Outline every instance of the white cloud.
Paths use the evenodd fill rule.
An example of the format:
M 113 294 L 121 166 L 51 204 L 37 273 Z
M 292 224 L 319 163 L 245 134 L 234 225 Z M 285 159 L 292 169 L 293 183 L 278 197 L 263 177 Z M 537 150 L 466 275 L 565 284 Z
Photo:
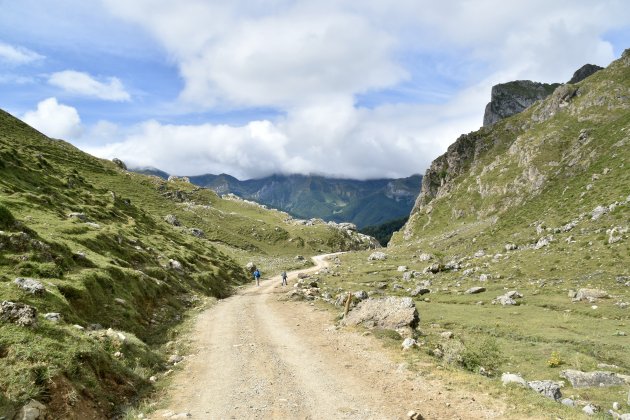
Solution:
M 18 46 L 14 46 L 1 42 L 0 43 L 0 62 L 3 62 L 14 65 L 19 65 L 28 64 L 36 61 L 41 60 L 45 57 L 33 51 L 23 47 Z
M 36 110 L 32 111 L 26 112 L 22 118 L 23 121 L 50 137 L 64 139 L 74 139 L 80 136 L 82 132 L 81 121 L 77 110 L 73 107 L 61 104 L 59 104 L 56 98 L 52 97 L 39 102 Z
M 111 13 L 142 26 L 161 43 L 178 69 L 184 84 L 179 96 L 180 105 L 204 111 L 269 107 L 284 115 L 271 121 L 254 121 L 237 126 L 207 124 L 184 126 L 150 122 L 135 127 L 120 140 L 96 151 L 100 154 L 125 158 L 139 165 L 153 166 L 178 174 L 189 174 L 226 172 L 242 177 L 264 176 L 272 172 L 313 172 L 356 177 L 401 176 L 424 171 L 431 161 L 461 134 L 479 128 L 492 85 L 518 79 L 552 82 L 566 82 L 577 68 L 588 62 L 606 66 L 613 58 L 613 47 L 604 37 L 608 31 L 629 24 L 626 1 L 617 0 L 572 0 L 515 2 L 509 3 L 499 0 L 436 2 L 432 0 L 366 0 L 359 2 L 341 2 L 337 0 L 263 0 L 259 1 L 163 0 L 104 0 Z M 447 85 L 447 98 L 438 91 L 429 99 L 408 94 L 404 103 L 396 103 L 396 92 L 434 85 Z M 372 110 L 357 106 L 357 96 L 376 98 Z M 436 97 L 444 97 L 443 103 L 436 103 Z
M 109 77 L 106 82 L 99 81 L 87 73 L 69 70 L 54 73 L 50 76 L 48 82 L 52 85 L 59 87 L 70 93 L 87 96 L 109 101 L 123 102 L 132 100 L 130 96 L 119 79 L 115 77 Z

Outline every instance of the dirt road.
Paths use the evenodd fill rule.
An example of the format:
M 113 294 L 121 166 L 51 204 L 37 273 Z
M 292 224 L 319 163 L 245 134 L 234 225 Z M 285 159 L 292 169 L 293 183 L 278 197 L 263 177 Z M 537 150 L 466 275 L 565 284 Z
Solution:
M 153 413 L 152 418 L 235 419 L 251 418 L 306 419 L 403 419 L 411 409 L 427 418 L 488 418 L 504 416 L 504 407 L 495 401 L 481 402 L 480 397 L 449 390 L 442 384 L 424 379 L 401 364 L 393 362 L 390 354 L 377 339 L 356 332 L 336 329 L 330 312 L 319 310 L 309 303 L 279 301 L 277 297 L 291 289 L 298 271 L 289 274 L 289 286 L 283 288 L 278 277 L 261 281 L 260 287 L 253 285 L 234 296 L 224 300 L 199 316 L 194 329 L 193 346 L 196 352 L 186 358 L 182 369 L 176 373 L 168 393 L 168 408 Z M 323 257 L 316 257 L 316 267 L 305 271 L 316 271 L 326 264 Z

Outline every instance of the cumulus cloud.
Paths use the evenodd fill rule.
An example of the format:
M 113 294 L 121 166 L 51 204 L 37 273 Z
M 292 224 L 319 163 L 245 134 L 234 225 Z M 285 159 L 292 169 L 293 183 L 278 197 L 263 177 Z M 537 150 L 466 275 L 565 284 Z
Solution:
M 13 65 L 19 65 L 28 64 L 40 60 L 41 60 L 45 57 L 33 51 L 23 47 L 10 45 L 2 42 L 0 42 L 0 62 L 4 62 Z
M 166 125 L 153 121 L 135 127 L 121 139 L 95 151 L 102 155 L 117 156 L 179 174 L 227 172 L 242 177 L 262 176 L 274 172 L 312 172 L 355 177 L 402 176 L 424 171 L 430 162 L 461 134 L 479 128 L 492 85 L 522 78 L 550 83 L 567 81 L 575 70 L 587 62 L 606 66 L 614 57 L 612 45 L 603 38 L 607 31 L 628 24 L 626 2 L 618 0 L 595 2 L 588 0 L 537 0 L 507 4 L 501 0 L 435 2 L 431 0 L 367 0 L 355 3 L 332 0 L 207 1 L 189 0 L 174 3 L 168 0 L 105 0 L 106 7 L 115 15 L 142 26 L 162 44 L 178 69 L 184 84 L 179 96 L 180 104 L 202 111 L 267 107 L 279 111 L 282 117 L 232 126 L 212 124 L 188 125 Z M 430 99 L 413 93 L 418 86 L 439 85 Z M 363 107 L 358 98 L 375 98 L 369 107 Z M 405 102 L 395 100 L 401 92 L 406 96 Z
M 78 111 L 73 107 L 58 103 L 57 98 L 51 97 L 38 103 L 36 110 L 27 112 L 23 115 L 22 120 L 33 127 L 50 137 L 69 140 L 74 139 L 80 136 L 82 132 L 81 121 Z
M 115 77 L 109 77 L 106 82 L 99 81 L 87 73 L 69 70 L 54 73 L 49 77 L 48 81 L 51 85 L 59 87 L 70 93 L 96 98 L 108 101 L 123 102 L 132 100 L 129 94 L 125 89 L 121 81 Z

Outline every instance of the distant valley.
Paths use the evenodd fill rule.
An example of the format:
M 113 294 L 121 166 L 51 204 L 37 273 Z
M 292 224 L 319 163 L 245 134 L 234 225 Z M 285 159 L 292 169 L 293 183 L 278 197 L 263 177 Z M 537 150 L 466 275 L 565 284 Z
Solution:
M 234 194 L 244 199 L 251 200 L 289 213 L 296 217 L 307 219 L 320 218 L 329 221 L 354 223 L 359 228 L 378 225 L 408 216 L 420 191 L 422 175 L 413 175 L 406 178 L 392 179 L 358 180 L 331 178 L 314 175 L 274 175 L 259 179 L 241 180 L 226 174 L 214 175 L 189 176 L 191 183 L 211 189 L 221 195 Z M 162 170 L 146 169 L 133 169 L 136 172 L 168 178 L 168 174 Z

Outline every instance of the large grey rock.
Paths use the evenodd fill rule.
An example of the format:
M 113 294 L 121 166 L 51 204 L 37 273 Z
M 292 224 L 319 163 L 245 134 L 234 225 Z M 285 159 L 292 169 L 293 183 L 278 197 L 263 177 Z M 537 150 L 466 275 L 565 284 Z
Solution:
M 581 372 L 583 371 L 569 369 L 561 372 L 560 376 L 568 380 L 574 388 L 595 387 L 603 387 L 620 385 L 624 385 L 625 383 L 624 379 L 618 376 L 616 373 L 605 371 Z
M 430 293 L 430 289 L 423 287 L 419 286 L 417 287 L 409 294 L 413 297 L 419 296 Z
M 192 228 L 189 230 L 192 235 L 196 237 L 201 238 L 205 236 L 205 232 L 201 229 L 197 228 Z
M 387 255 L 385 253 L 378 251 L 377 252 L 373 252 L 368 258 L 368 261 L 383 260 L 387 259 Z
M 370 298 L 359 303 L 356 308 L 349 313 L 343 321 L 344 325 L 362 325 L 369 328 L 378 327 L 389 329 L 396 329 L 408 327 L 414 328 L 418 325 L 420 318 L 418 312 L 412 299 L 408 297 L 389 297 L 385 298 L 374 299 Z
M 19 277 L 14 280 L 15 284 L 20 288 L 31 294 L 44 294 L 46 290 L 42 284 L 38 281 L 34 279 L 30 278 L 25 278 Z
M 465 294 L 476 294 L 481 293 L 486 291 L 486 289 L 485 287 L 475 286 L 477 287 L 472 287 L 465 291 Z
M 515 374 L 507 373 L 503 373 L 501 377 L 501 380 L 504 386 L 510 384 L 516 384 L 520 385 L 524 387 L 527 387 L 527 382 L 520 376 Z
M 367 292 L 363 290 L 359 290 L 361 291 L 354 292 L 353 295 L 353 299 L 357 300 L 357 302 L 365 300 L 369 297 Z
M 43 420 L 46 416 L 46 406 L 36 400 L 32 400 L 21 408 L 17 415 L 14 418 L 14 420 Z
M 493 86 L 491 92 L 491 100 L 486 106 L 484 115 L 483 126 L 491 125 L 503 119 L 521 112 L 537 101 L 545 98 L 550 95 L 559 84 L 549 84 L 533 82 L 528 80 L 519 80 Z
M 583 288 L 578 290 L 575 299 L 579 301 L 580 300 L 587 300 L 604 298 L 608 298 L 609 294 L 604 290 L 596 289 Z
M 55 323 L 61 321 L 62 318 L 60 313 L 46 313 L 45 315 L 44 313 L 44 318 L 47 320 Z
M 402 342 L 402 349 L 405 351 L 413 349 L 413 348 L 418 346 L 418 344 L 416 340 L 412 338 L 408 337 Z
M 3 301 L 0 305 L 0 320 L 16 324 L 22 326 L 34 327 L 37 323 L 37 311 L 34 307 L 21 303 L 17 302 Z
M 169 214 L 164 217 L 164 219 L 165 221 L 170 224 L 174 226 L 180 226 L 181 224 L 177 217 L 175 215 Z
M 561 385 L 559 383 L 549 380 L 545 380 L 541 381 L 531 381 L 526 383 L 532 389 L 544 396 L 551 399 L 558 401 L 563 397 L 560 390 Z

